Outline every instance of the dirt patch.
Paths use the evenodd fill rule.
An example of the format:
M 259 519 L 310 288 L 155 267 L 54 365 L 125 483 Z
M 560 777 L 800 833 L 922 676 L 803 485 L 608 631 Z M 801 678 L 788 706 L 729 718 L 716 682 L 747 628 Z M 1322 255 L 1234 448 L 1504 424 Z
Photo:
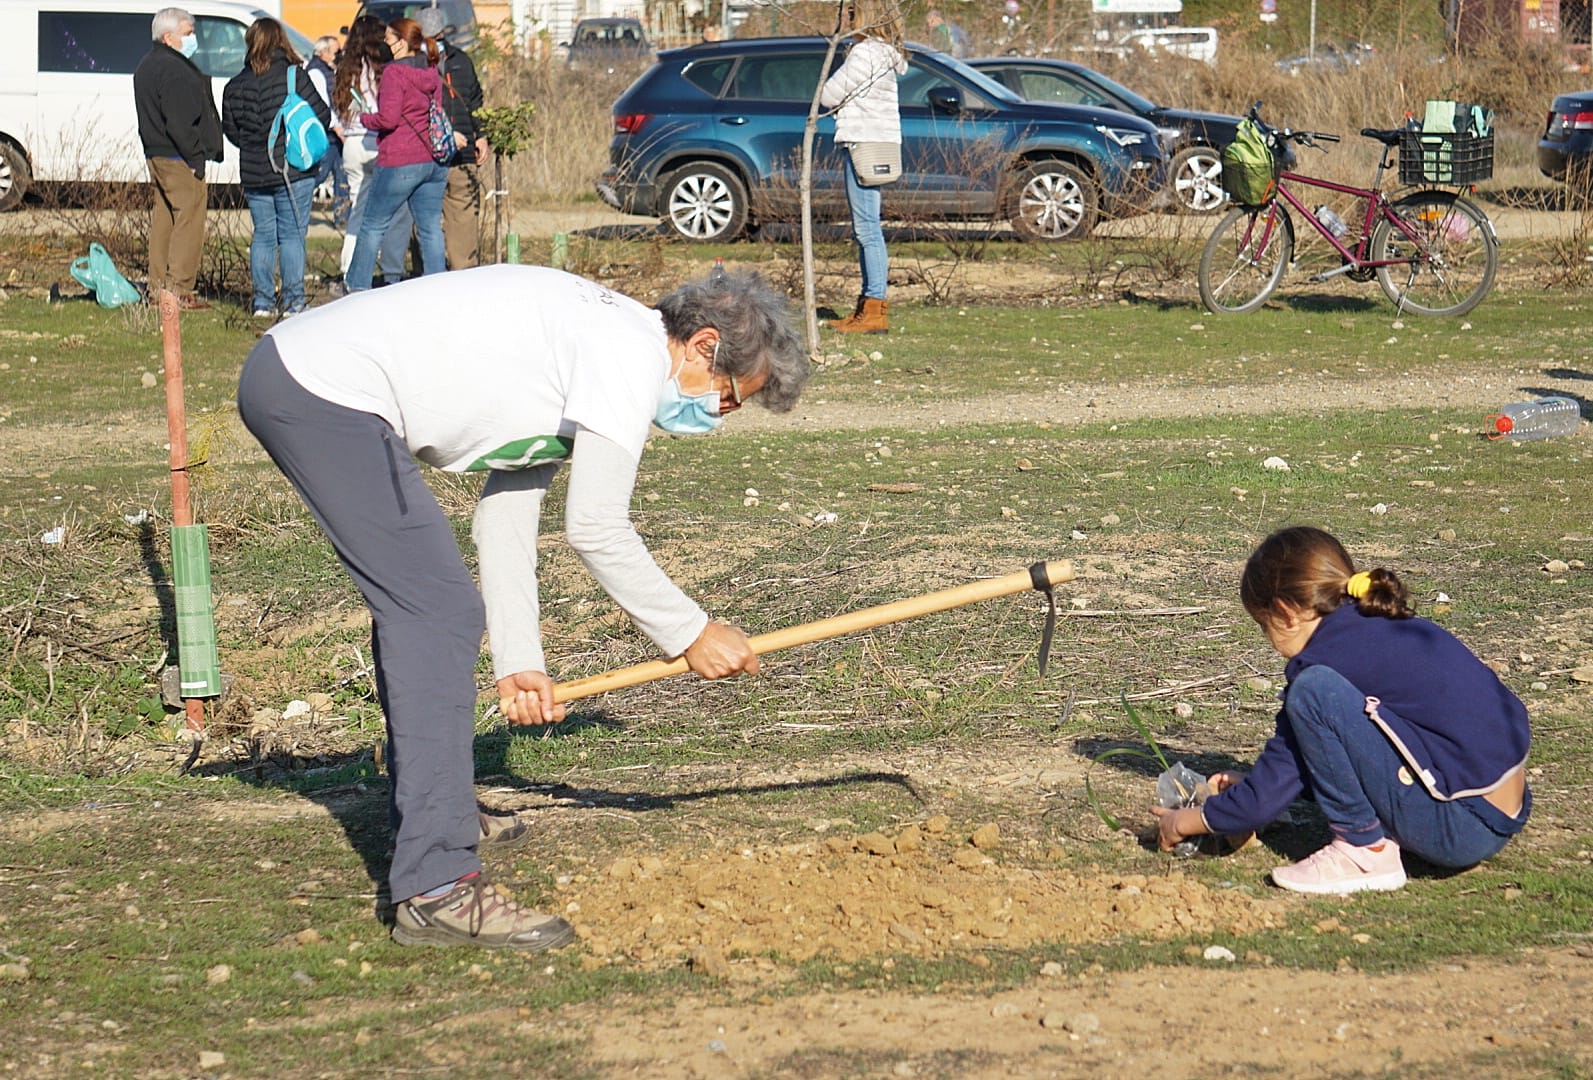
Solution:
M 714 973 L 728 972 L 727 956 L 776 954 L 798 962 L 822 955 L 849 961 L 892 953 L 929 956 L 987 945 L 1022 947 L 1041 941 L 1087 942 L 1123 936 L 1241 935 L 1276 925 L 1272 905 L 1237 891 L 1215 891 L 1175 873 L 1155 878 L 1036 869 L 1000 862 L 1000 826 L 990 822 L 967 832 L 956 830 L 944 815 L 888 835 L 878 832 L 779 846 L 761 846 L 685 859 L 670 851 L 620 857 L 596 874 L 571 879 L 564 907 L 594 960 L 627 959 L 652 968 L 685 962 Z
M 1252 1075 L 1314 1076 L 1441 1075 L 1447 1066 L 1456 1075 L 1578 1075 L 1593 1062 L 1593 1027 L 1583 1018 L 1585 997 L 1593 986 L 1593 950 L 1527 950 L 1518 958 L 1447 964 L 1432 972 L 1386 975 L 1357 972 L 1350 940 L 1339 972 L 1305 972 L 1219 962 L 1125 973 L 1046 976 L 1023 988 L 987 996 L 892 992 L 807 995 L 753 1005 L 729 1005 L 717 999 L 693 998 L 636 1010 L 565 1010 L 559 1022 L 589 1032 L 591 1051 L 616 1075 L 638 1073 L 655 1078 L 856 1076 L 998 1078 L 1021 1076 L 1092 1077 Z M 1546 1063 L 1571 1061 L 1559 1072 Z

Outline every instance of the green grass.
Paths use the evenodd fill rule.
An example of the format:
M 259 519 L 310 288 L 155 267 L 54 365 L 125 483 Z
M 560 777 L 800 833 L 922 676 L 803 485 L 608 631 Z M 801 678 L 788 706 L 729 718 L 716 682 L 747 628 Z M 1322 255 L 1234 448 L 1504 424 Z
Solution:
M 478 1034 L 470 1068 L 575 1076 L 599 1072 L 581 1034 L 491 1036 L 568 1006 L 617 1008 L 699 992 L 724 999 L 826 990 L 994 991 L 1026 984 L 1052 959 L 1071 973 L 1193 963 L 1188 946 L 1227 943 L 1246 965 L 1390 971 L 1579 940 L 1593 895 L 1584 699 L 1569 676 L 1589 652 L 1586 567 L 1551 579 L 1544 562 L 1582 557 L 1592 487 L 1584 438 L 1510 447 L 1480 439 L 1481 416 L 1455 408 L 1280 400 L 1276 411 L 1083 423 L 959 419 L 958 403 L 1096 383 L 1147 396 L 1184 388 L 1443 378 L 1492 365 L 1591 371 L 1586 295 L 1504 290 L 1461 324 L 1395 318 L 1381 300 L 1287 303 L 1248 318 L 1220 321 L 1178 301 L 1053 308 L 905 307 L 878 360 L 822 368 L 808 394 L 882 420 L 861 430 L 739 429 L 705 440 L 657 438 L 644 459 L 634 519 L 659 561 L 713 612 L 760 633 L 1064 557 L 1074 562 L 1047 679 L 1034 671 L 1043 601 L 1024 593 L 774 655 L 758 680 L 709 686 L 681 678 L 578 703 L 557 730 L 513 734 L 484 714 L 476 746 L 482 782 L 590 809 L 577 847 L 540 844 L 512 864 L 512 881 L 535 902 L 581 857 L 712 844 L 705 831 L 773 844 L 809 835 L 816 816 L 883 831 L 943 804 L 965 822 L 1015 813 L 995 792 L 922 790 L 879 761 L 1038 748 L 1080 763 L 1112 746 L 1144 745 L 1120 699 L 1160 691 L 1133 706 L 1170 759 L 1238 761 L 1271 730 L 1271 693 L 1283 666 L 1237 605 L 1236 570 L 1256 540 L 1283 522 L 1322 523 L 1364 560 L 1397 568 L 1428 613 L 1497 665 L 1534 714 L 1541 830 L 1465 876 L 1424 878 L 1395 896 L 1301 904 L 1284 928 L 1240 939 L 1121 940 L 841 965 L 821 957 L 754 991 L 620 965 L 586 970 L 578 950 L 535 959 L 398 951 L 372 916 L 385 855 L 385 784 L 370 761 L 381 731 L 361 602 L 292 492 L 228 420 L 231 386 L 256 333 L 216 312 L 183 320 L 191 418 L 216 429 L 195 484 L 211 536 L 223 669 L 237 677 L 233 702 L 214 715 L 211 753 L 193 776 L 175 777 L 169 722 L 145 711 L 169 636 L 162 397 L 139 377 L 159 370 L 159 332 L 119 313 L 12 298 L 0 346 L 0 440 L 19 464 L 0 472 L 0 802 L 16 831 L 0 831 L 1 949 L 30 957 L 31 979 L 0 985 L 0 1011 L 24 1070 L 70 1043 L 113 1074 L 191 1074 L 198 1049 L 219 1048 L 236 1075 L 303 1074 L 332 1059 L 340 1069 L 458 1071 L 438 1024 Z M 541 577 L 550 661 L 566 680 L 653 657 L 557 538 L 551 517 Z M 1021 805 L 1060 856 L 1016 846 L 1000 858 L 1045 870 L 1164 875 L 1168 858 L 1106 835 L 1080 790 L 1062 789 Z M 337 717 L 299 742 L 243 752 L 253 711 L 328 692 Z M 1092 773 L 1105 805 L 1125 820 L 1141 816 L 1149 777 L 1115 758 Z M 1258 888 L 1274 851 L 1178 866 L 1211 888 Z M 476 480 L 430 476 L 464 541 Z M 823 1052 L 787 1073 L 823 1075 L 839 1064 Z M 1268 838 L 1277 847 L 1306 841 L 1308 822 Z M 1370 940 L 1312 928 L 1332 916 Z M 64 521 L 69 541 L 47 548 L 38 536 Z M 146 528 L 122 520 L 138 507 L 163 515 Z M 1140 617 L 1133 610 L 1196 607 L 1188 614 Z M 72 826 L 25 831 L 64 812 Z M 1549 1054 L 1542 1071 L 1577 1067 Z

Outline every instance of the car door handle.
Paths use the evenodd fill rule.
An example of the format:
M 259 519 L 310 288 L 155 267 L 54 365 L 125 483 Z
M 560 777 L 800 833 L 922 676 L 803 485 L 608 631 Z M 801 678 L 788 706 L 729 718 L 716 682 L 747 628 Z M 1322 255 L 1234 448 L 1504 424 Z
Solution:
M 743 116 L 736 116 L 732 117 L 721 117 L 720 122 L 727 125 L 741 125 L 746 123 L 746 118 Z

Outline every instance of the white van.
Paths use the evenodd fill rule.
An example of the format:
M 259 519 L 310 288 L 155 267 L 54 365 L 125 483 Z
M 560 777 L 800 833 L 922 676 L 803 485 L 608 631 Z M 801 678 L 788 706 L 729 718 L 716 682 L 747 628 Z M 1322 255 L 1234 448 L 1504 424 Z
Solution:
M 246 52 L 243 33 L 255 19 L 280 12 L 280 0 L 267 0 L 265 4 L 187 0 L 0 0 L 0 41 L 6 41 L 8 60 L 0 66 L 0 211 L 18 207 L 31 181 L 143 181 L 147 176 L 133 101 L 133 72 L 152 46 L 151 25 L 156 10 L 175 5 L 193 14 L 199 47 L 193 62 L 211 78 L 218 111 L 224 84 L 243 68 Z M 224 162 L 211 164 L 206 178 L 213 183 L 238 183 L 237 149 L 227 142 Z M 308 59 L 313 44 L 300 33 L 287 28 L 295 49 Z

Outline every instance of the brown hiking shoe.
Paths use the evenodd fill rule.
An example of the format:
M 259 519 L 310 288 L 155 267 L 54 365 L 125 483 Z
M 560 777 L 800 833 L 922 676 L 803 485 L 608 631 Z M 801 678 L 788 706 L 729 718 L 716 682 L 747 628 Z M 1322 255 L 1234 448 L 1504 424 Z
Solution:
M 830 323 L 831 328 L 842 333 L 854 333 L 883 334 L 889 332 L 888 305 L 887 300 L 860 297 L 856 309 L 853 314 L 841 320 Z
M 515 815 L 499 816 L 479 811 L 480 827 L 480 837 L 478 841 L 478 852 L 486 854 L 510 851 L 521 847 L 531 836 L 529 827 Z
M 564 919 L 523 908 L 506 891 L 487 882 L 481 874 L 474 874 L 460 880 L 450 892 L 432 900 L 417 895 L 397 905 L 392 939 L 399 944 L 414 946 L 471 946 L 536 951 L 556 949 L 573 939 L 573 928 Z

